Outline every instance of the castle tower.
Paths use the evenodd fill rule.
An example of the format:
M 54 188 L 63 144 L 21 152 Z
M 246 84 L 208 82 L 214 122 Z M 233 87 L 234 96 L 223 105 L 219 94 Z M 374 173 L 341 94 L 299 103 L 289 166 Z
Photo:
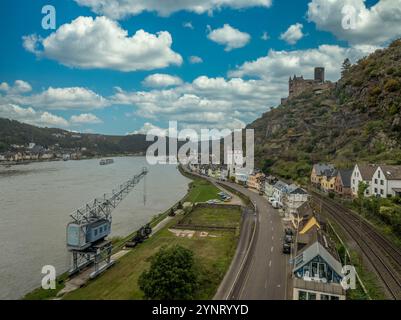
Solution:
M 321 67 L 316 67 L 315 69 L 315 73 L 314 80 L 322 83 L 325 82 L 325 68 Z

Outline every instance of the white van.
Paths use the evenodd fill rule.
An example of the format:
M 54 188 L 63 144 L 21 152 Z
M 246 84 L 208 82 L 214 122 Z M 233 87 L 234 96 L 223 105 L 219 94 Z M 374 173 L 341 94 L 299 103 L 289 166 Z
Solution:
M 279 209 L 283 206 L 282 205 L 281 203 L 277 201 L 273 201 L 272 204 L 273 208 L 278 209 Z

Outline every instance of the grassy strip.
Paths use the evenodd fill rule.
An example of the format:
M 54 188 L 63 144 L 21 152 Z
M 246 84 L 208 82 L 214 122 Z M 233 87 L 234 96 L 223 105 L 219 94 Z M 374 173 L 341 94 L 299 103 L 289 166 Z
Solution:
M 143 295 L 137 284 L 138 279 L 141 273 L 149 267 L 149 258 L 159 251 L 162 246 L 172 246 L 177 244 L 187 248 L 193 251 L 195 256 L 196 262 L 200 269 L 201 275 L 201 285 L 199 290 L 196 295 L 195 299 L 212 299 L 230 264 L 235 252 L 238 239 L 238 234 L 227 231 L 217 231 L 210 233 L 215 237 L 209 237 L 203 238 L 196 235 L 192 238 L 182 237 L 178 237 L 167 229 L 172 228 L 183 218 L 178 215 L 163 229 L 145 242 L 120 259 L 114 267 L 95 280 L 89 282 L 87 286 L 68 294 L 63 298 L 76 300 L 87 299 L 114 299 L 121 300 L 142 299 Z M 236 224 L 239 225 L 240 217 L 240 213 L 238 209 L 230 209 L 232 212 L 225 212 L 236 218 Z M 204 210 L 193 211 L 194 216 L 199 215 L 201 216 L 206 214 Z M 221 213 L 215 212 L 216 217 Z
M 239 226 L 238 222 L 241 216 L 241 212 L 240 208 L 236 209 L 228 208 L 215 208 L 211 207 L 209 208 L 196 208 L 182 219 L 181 223 L 185 225 L 200 225 L 214 227 L 221 227 L 234 228 Z
M 190 183 L 188 192 L 183 199 L 175 204 L 172 208 L 176 208 L 179 202 L 183 203 L 188 201 L 193 202 L 199 202 L 211 200 L 216 198 L 219 191 L 214 185 L 204 179 L 186 174 L 181 168 L 179 172 L 193 181 Z M 68 278 L 68 272 L 66 272 L 57 277 L 56 281 L 57 285 L 55 290 L 45 290 L 40 287 L 27 294 L 22 298 L 25 300 L 42 300 L 55 298 L 60 290 L 62 290 L 65 286 L 65 282 Z M 125 243 L 134 237 L 136 233 L 136 231 L 125 237 L 116 237 L 112 239 L 113 245 L 113 253 L 117 252 L 123 248 Z M 165 219 L 171 211 L 171 207 L 169 209 L 153 218 L 151 222 L 151 226 L 154 227 Z

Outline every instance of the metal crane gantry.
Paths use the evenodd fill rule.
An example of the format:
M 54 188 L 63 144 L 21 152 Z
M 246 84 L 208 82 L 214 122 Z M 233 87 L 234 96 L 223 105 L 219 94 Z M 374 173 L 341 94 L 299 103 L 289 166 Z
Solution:
M 72 254 L 72 267 L 70 271 L 70 275 L 77 273 L 90 264 L 94 263 L 94 271 L 90 276 L 92 279 L 115 263 L 111 260 L 112 246 L 111 240 L 104 240 L 111 232 L 112 212 L 139 183 L 148 173 L 148 168 L 142 168 L 142 171 L 116 189 L 113 189 L 111 194 L 106 194 L 101 198 L 97 198 L 92 202 L 78 209 L 71 214 L 72 221 L 67 226 L 67 248 Z

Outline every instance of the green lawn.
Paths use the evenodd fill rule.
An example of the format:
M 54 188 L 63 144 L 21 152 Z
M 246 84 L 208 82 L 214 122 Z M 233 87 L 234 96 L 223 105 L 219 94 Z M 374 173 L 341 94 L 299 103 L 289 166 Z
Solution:
M 143 298 L 142 293 L 138 286 L 137 282 L 140 274 L 150 266 L 149 258 L 159 251 L 162 246 L 171 246 L 177 244 L 187 248 L 193 251 L 201 273 L 201 288 L 196 295 L 196 299 L 212 299 L 230 264 L 236 249 L 238 238 L 238 232 L 226 231 L 211 232 L 215 237 L 202 238 L 196 235 L 192 239 L 177 237 L 167 229 L 174 226 L 183 216 L 177 216 L 166 227 L 122 258 L 113 267 L 98 278 L 89 282 L 87 286 L 70 293 L 63 297 L 66 299 L 90 299 L 94 300 L 101 299 L 134 300 Z M 220 217 L 220 212 L 199 212 L 200 216 L 199 221 L 214 223 L 213 214 L 217 222 L 224 224 L 224 217 L 229 219 L 229 224 L 239 224 L 240 215 L 239 210 L 233 209 L 231 213 L 225 211 Z M 193 217 L 197 219 L 196 211 Z M 236 217 L 236 222 L 233 217 Z
M 193 182 L 191 183 L 190 188 L 188 195 L 185 200 L 186 201 L 194 203 L 203 202 L 205 202 L 209 200 L 217 199 L 219 198 L 218 193 L 222 190 L 220 190 L 215 186 L 213 184 L 206 180 L 198 178 L 194 178 Z
M 217 208 L 219 209 L 211 208 L 195 208 L 194 211 L 187 215 L 183 220 L 183 224 L 188 224 L 205 226 L 220 227 L 238 227 L 241 215 L 241 209 L 223 208 Z

